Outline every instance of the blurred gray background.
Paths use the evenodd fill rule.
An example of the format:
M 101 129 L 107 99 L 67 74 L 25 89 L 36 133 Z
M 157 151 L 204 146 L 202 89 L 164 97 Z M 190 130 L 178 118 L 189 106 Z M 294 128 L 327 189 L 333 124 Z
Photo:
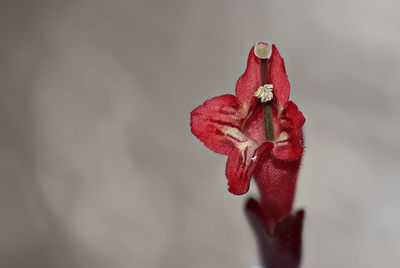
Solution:
M 285 61 L 292 88 L 292 96 L 307 118 L 305 129 L 307 147 L 297 193 L 296 206 L 306 208 L 303 267 L 311 268 L 350 267 L 400 267 L 399 161 L 400 35 L 399 2 L 394 0 L 376 1 L 237 1 L 210 0 L 56 1 L 0 1 L 0 267 L 43 267 L 192 268 L 217 267 L 244 268 L 258 264 L 255 241 L 242 212 L 245 198 L 228 194 L 224 172 L 226 156 L 214 155 L 191 135 L 189 128 L 189 112 L 205 100 L 214 96 L 233 92 L 236 79 L 244 70 L 249 49 L 258 39 L 276 43 Z

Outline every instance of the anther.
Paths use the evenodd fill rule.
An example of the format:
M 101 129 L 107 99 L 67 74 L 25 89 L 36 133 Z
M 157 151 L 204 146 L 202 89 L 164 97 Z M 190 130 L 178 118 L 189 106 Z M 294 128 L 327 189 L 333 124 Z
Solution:
M 273 99 L 273 95 L 272 91 L 273 89 L 273 85 L 271 84 L 266 84 L 263 86 L 259 87 L 257 91 L 255 92 L 254 96 L 261 99 L 261 102 L 265 103 L 266 102 L 270 101 Z

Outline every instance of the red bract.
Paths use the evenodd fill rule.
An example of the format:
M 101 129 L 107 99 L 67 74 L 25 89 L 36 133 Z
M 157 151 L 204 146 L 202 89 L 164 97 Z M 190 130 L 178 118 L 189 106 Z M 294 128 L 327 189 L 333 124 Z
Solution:
M 265 224 L 265 217 L 263 214 L 262 208 L 257 201 L 253 199 L 249 199 L 246 204 L 245 211 L 249 222 L 257 239 L 260 258 L 263 265 L 262 267 L 277 268 L 296 268 L 300 267 L 302 244 L 302 232 L 304 217 L 304 210 L 299 210 L 282 218 L 275 226 L 273 235 L 270 233 Z
M 246 193 L 249 189 L 250 179 L 254 175 L 261 194 L 261 204 L 265 209 L 266 217 L 271 220 L 270 227 L 274 226 L 279 219 L 289 214 L 292 206 L 298 172 L 303 150 L 303 138 L 302 129 L 305 119 L 294 103 L 289 100 L 290 86 L 285 69 L 284 62 L 275 46 L 273 44 L 271 57 L 268 63 L 268 76 L 273 87 L 272 112 L 274 133 L 275 139 L 267 143 L 265 132 L 263 106 L 259 99 L 253 95 L 262 84 L 260 65 L 260 59 L 254 54 L 254 46 L 250 51 L 246 71 L 238 80 L 236 86 L 236 95 L 223 95 L 210 99 L 192 111 L 191 116 L 191 132 L 210 149 L 221 154 L 228 155 L 226 166 L 226 176 L 228 180 L 229 191 L 238 195 Z

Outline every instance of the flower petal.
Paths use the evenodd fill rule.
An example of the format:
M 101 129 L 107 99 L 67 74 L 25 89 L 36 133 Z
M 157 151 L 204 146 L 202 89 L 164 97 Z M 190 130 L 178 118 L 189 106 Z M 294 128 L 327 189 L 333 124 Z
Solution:
M 305 122 L 305 119 L 303 115 L 298 109 L 296 105 L 293 102 L 289 101 L 286 108 L 283 112 L 280 118 L 281 133 L 276 142 L 272 153 L 273 157 L 278 159 L 285 160 L 295 160 L 301 158 L 303 151 L 304 143 L 303 136 L 302 127 Z
M 297 134 L 292 130 L 288 132 L 282 132 L 286 136 L 290 137 L 283 141 L 280 141 L 276 142 L 272 153 L 273 157 L 277 159 L 286 160 L 295 160 L 301 158 L 303 151 L 303 143 L 302 145 L 303 137 L 303 133 Z
M 199 140 L 203 142 L 205 146 L 217 153 L 228 155 L 236 145 L 238 139 L 243 137 L 232 136 L 232 132 L 236 134 L 240 131 L 241 124 L 243 120 L 239 104 L 236 97 L 232 95 L 222 95 L 206 101 L 191 112 L 191 131 Z
M 254 94 L 261 85 L 261 81 L 260 64 L 259 58 L 255 55 L 254 50 L 254 45 L 250 50 L 247 63 L 247 67 L 245 71 L 242 75 L 237 81 L 236 86 L 236 95 L 240 104 L 244 106 L 244 108 L 248 110 L 256 102 L 257 98 L 254 97 Z
M 277 107 L 279 112 L 284 109 L 289 99 L 290 91 L 290 83 L 289 83 L 285 68 L 284 61 L 280 55 L 278 50 L 275 45 L 272 45 L 272 54 L 269 63 L 270 80 L 274 87 L 273 92 L 274 96 L 273 100 Z
M 298 108 L 296 104 L 291 101 L 289 101 L 286 108 L 282 114 L 280 118 L 280 122 L 282 130 L 283 129 L 289 129 L 287 128 L 299 129 L 303 126 L 305 122 L 305 118 L 301 112 Z
M 228 157 L 226 165 L 226 176 L 228 180 L 229 190 L 232 194 L 240 195 L 245 193 L 248 191 L 251 177 L 252 177 L 256 162 L 257 162 L 257 157 L 253 158 L 254 155 L 258 146 L 257 142 L 243 135 L 246 138 L 236 144 L 236 148 L 231 151 Z

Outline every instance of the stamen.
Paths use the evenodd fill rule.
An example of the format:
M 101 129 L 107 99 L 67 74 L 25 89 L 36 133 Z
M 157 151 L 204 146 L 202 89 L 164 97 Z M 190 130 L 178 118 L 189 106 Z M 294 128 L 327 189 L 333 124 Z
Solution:
M 269 59 L 272 53 L 272 50 L 268 43 L 261 42 L 257 42 L 254 48 L 254 52 L 256 56 L 260 59 L 260 68 L 261 80 L 262 86 L 258 89 L 256 93 L 256 97 L 261 98 L 261 102 L 263 102 L 264 119 L 265 133 L 267 141 L 273 141 L 274 139 L 273 117 L 272 108 L 270 101 L 272 100 L 273 96 L 272 91 L 273 85 L 269 83 L 268 58 Z
M 266 140 L 269 141 L 273 141 L 274 139 L 273 117 L 273 115 L 272 108 L 270 103 L 264 103 L 263 112 L 264 110 L 264 121 Z

